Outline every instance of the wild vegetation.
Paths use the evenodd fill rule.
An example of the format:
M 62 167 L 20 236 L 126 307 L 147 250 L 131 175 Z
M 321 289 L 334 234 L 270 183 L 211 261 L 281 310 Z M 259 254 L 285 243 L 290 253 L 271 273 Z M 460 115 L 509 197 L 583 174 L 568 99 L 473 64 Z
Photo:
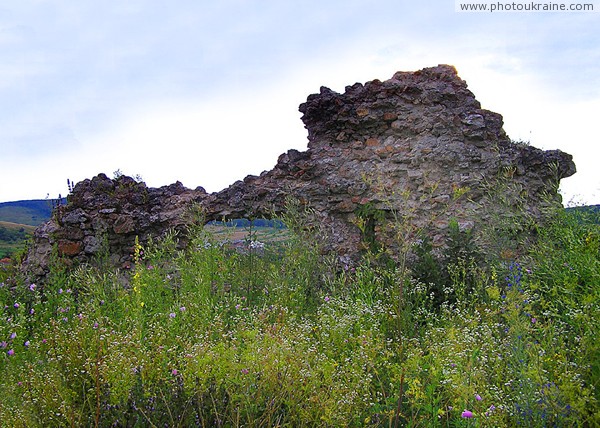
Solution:
M 599 426 L 600 344 L 600 227 L 594 213 L 560 211 L 546 225 L 537 225 L 537 237 L 525 253 L 484 253 L 469 232 L 450 226 L 446 251 L 438 255 L 426 239 L 403 246 L 415 256 L 404 264 L 368 250 L 359 266 L 340 266 L 335 257 L 322 256 L 317 231 L 303 228 L 303 213 L 291 212 L 283 220 L 289 227 L 284 238 L 263 242 L 252 232 L 243 248 L 231 249 L 204 228 L 191 231 L 193 238 L 187 249 L 178 251 L 174 235 L 145 246 L 135 244 L 132 272 L 111 271 L 100 257 L 95 266 L 81 266 L 71 273 L 57 256 L 46 285 L 26 283 L 13 272 L 2 272 L 0 292 L 0 391 L 0 419 L 5 427 L 126 426 L 270 427 L 274 426 L 547 427 Z

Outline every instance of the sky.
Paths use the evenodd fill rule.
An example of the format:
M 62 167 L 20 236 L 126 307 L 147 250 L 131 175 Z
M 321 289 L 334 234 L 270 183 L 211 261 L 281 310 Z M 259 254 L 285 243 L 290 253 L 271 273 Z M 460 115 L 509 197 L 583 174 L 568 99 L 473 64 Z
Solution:
M 256 175 L 275 166 L 278 156 L 290 149 L 306 150 L 307 138 L 297 107 L 323 85 L 342 93 L 346 86 L 375 79 L 388 80 L 397 71 L 413 71 L 440 64 L 453 64 L 484 108 L 502 114 L 507 135 L 545 150 L 559 149 L 573 155 L 578 172 L 560 183 L 564 205 L 600 204 L 600 134 L 597 128 L 600 121 L 600 0 L 583 0 L 594 5 L 595 12 L 459 12 L 455 0 L 408 1 L 404 0 L 127 0 L 0 0 L 0 202 L 57 197 L 68 193 L 67 179 L 74 183 L 104 172 L 111 178 L 117 172 L 140 177 L 152 188 L 180 181 L 187 187 L 217 191 L 250 174 Z

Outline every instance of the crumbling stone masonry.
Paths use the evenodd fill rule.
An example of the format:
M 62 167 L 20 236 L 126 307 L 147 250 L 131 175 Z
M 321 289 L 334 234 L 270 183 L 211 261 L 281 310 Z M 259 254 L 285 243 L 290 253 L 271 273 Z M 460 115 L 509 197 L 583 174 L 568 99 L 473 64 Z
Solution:
M 142 240 L 163 235 L 168 229 L 177 229 L 184 233 L 186 225 L 193 221 L 190 208 L 194 203 L 204 209 L 207 221 L 211 219 L 270 216 L 285 209 L 286 200 L 290 197 L 312 208 L 326 236 L 326 249 L 343 257 L 356 258 L 369 238 L 394 252 L 398 245 L 399 233 L 388 225 L 402 225 L 401 235 L 406 237 L 419 231 L 426 231 L 436 243 L 442 240 L 450 219 L 454 218 L 465 228 L 494 222 L 494 216 L 526 213 L 533 218 L 542 218 L 546 208 L 560 204 L 558 181 L 575 173 L 575 166 L 570 155 L 558 150 L 545 151 L 526 145 L 512 143 L 503 130 L 501 115 L 483 109 L 452 66 L 441 65 L 414 72 L 398 72 L 389 80 L 353 84 L 340 94 L 324 87 L 299 106 L 308 135 L 308 149 L 304 151 L 291 150 L 281 155 L 273 169 L 258 176 L 249 176 L 220 192 L 208 194 L 202 188 L 186 189 L 179 183 L 157 189 L 150 188 L 127 177 L 112 180 L 101 174 L 76 185 L 65 206 L 56 211 L 53 219 L 38 229 L 25 263 L 26 270 L 37 277 L 47 272 L 52 247 L 69 260 L 86 263 L 105 245 L 115 266 L 125 266 L 130 263 L 131 249 L 136 235 Z

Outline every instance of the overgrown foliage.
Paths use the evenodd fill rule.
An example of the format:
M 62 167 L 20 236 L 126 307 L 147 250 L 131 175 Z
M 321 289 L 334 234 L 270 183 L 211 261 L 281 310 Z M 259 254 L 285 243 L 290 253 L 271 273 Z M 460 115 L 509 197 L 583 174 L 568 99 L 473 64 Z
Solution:
M 229 249 L 203 229 L 195 231 L 188 250 L 177 250 L 176 236 L 135 248 L 135 264 L 128 274 L 101 268 L 80 268 L 68 276 L 58 263 L 47 285 L 26 284 L 5 272 L 0 289 L 0 389 L 0 419 L 4 426 L 147 426 L 266 427 L 277 426 L 548 427 L 597 426 L 600 422 L 599 396 L 600 258 L 600 228 L 597 223 L 563 212 L 540 230 L 538 240 L 524 257 L 508 261 L 487 259 L 484 264 L 467 232 L 451 226 L 442 265 L 425 240 L 417 252 L 419 262 L 407 268 L 370 262 L 368 258 L 359 267 L 339 266 L 321 256 L 316 231 L 303 227 L 302 213 L 296 209 L 284 222 L 290 226 L 285 239 L 266 244 L 251 236 L 243 249 Z

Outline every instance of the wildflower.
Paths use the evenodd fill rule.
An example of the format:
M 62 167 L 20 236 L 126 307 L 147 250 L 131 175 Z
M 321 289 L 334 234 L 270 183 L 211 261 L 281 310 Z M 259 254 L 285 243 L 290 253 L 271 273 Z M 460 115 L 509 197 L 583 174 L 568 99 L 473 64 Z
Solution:
M 468 410 L 466 410 L 462 412 L 461 417 L 464 418 L 473 418 L 473 416 L 474 416 L 472 412 Z
M 47 339 L 43 338 L 45 339 L 42 339 L 42 343 L 45 344 L 47 343 Z
M 177 369 L 173 369 L 171 372 L 173 376 L 177 376 L 178 375 L 178 371 Z
M 24 342 L 24 346 L 27 347 L 31 346 L 30 345 L 30 341 L 28 340 Z
M 175 318 L 176 316 L 177 315 L 173 312 L 169 314 L 170 319 L 171 318 Z
M 330 297 L 329 296 L 325 296 L 324 300 L 325 302 L 329 302 L 330 301 Z
M 97 329 L 99 324 L 97 323 L 99 322 L 94 322 L 93 327 L 95 329 Z
M 531 317 L 531 322 L 534 323 L 538 322 L 537 321 L 537 320 L 534 316 L 532 319 Z
M 33 292 L 33 290 L 34 292 L 36 288 L 36 284 L 32 284 L 29 286 L 29 290 Z
M 20 306 L 20 304 L 16 302 L 13 306 L 18 309 Z
M 243 368 L 242 370 L 241 368 L 241 373 L 245 375 L 249 373 L 249 370 L 247 368 Z
M 15 352 L 14 349 L 11 349 L 7 351 L 7 355 L 10 356 L 14 355 Z
M 477 395 L 476 393 L 475 398 L 477 401 L 481 401 L 482 399 L 482 398 L 478 393 Z
M 14 332 L 8 337 L 11 339 L 15 339 L 17 335 L 16 332 Z
M 1 343 L 0 341 L 0 348 L 6 348 L 8 344 L 6 341 L 2 341 Z
M 58 293 L 61 294 L 63 293 L 63 289 L 61 288 L 59 288 Z
M 265 244 L 259 241 L 251 241 L 249 244 L 249 248 L 252 249 L 263 249 L 265 246 Z
M 184 306 L 183 306 L 178 309 L 182 312 L 186 311 L 186 307 Z
M 33 315 L 35 313 L 35 309 L 33 308 L 31 308 L 29 313 L 31 314 L 29 315 Z

